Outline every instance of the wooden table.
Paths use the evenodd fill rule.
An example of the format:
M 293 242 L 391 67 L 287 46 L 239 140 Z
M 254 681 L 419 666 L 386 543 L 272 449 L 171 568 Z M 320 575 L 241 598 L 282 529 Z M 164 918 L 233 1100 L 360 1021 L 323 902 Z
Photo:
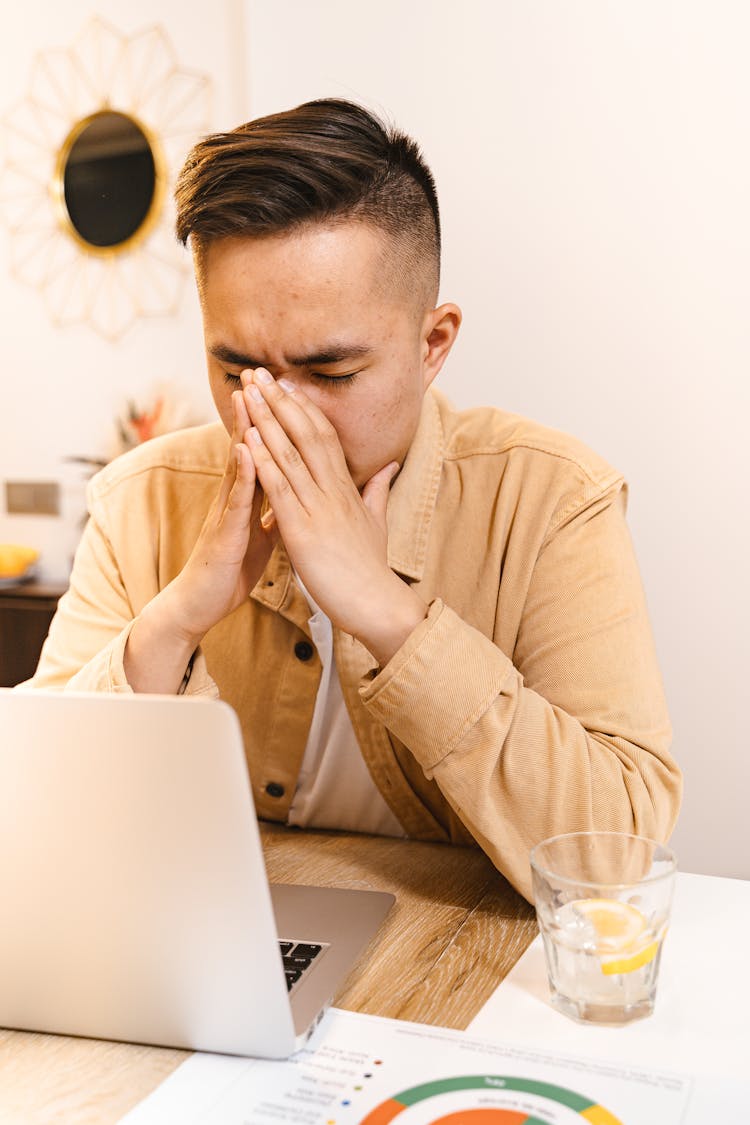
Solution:
M 270 881 L 389 890 L 398 900 L 375 941 L 336 999 L 336 1005 L 350 1010 L 464 1029 L 538 932 L 533 911 L 478 850 L 409 841 L 345 834 L 297 831 L 266 824 L 261 826 Z M 0 1030 L 0 1125 L 103 1124 L 116 1121 L 164 1080 L 189 1055 L 177 1050 Z

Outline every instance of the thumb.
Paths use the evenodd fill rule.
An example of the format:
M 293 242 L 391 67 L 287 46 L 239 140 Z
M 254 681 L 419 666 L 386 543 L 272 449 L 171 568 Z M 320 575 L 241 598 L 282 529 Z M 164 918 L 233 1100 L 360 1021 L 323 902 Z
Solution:
M 362 492 L 362 500 L 367 509 L 381 525 L 385 527 L 387 505 L 390 487 L 400 468 L 399 464 L 395 461 L 386 465 L 369 479 Z

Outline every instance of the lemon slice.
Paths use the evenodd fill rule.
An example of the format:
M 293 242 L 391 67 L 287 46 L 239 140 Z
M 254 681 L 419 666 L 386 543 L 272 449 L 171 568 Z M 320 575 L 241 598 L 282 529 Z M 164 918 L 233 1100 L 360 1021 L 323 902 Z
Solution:
M 584 916 L 596 932 L 596 952 L 599 957 L 602 972 L 608 976 L 632 972 L 646 965 L 655 957 L 659 947 L 659 940 L 645 940 L 652 936 L 647 930 L 647 920 L 637 908 L 627 903 L 604 898 L 578 900 L 570 905 L 576 912 Z
M 644 966 L 654 959 L 659 947 L 659 941 L 653 941 L 633 954 L 624 957 L 606 958 L 600 958 L 602 972 L 606 975 L 626 974 L 634 971 Z

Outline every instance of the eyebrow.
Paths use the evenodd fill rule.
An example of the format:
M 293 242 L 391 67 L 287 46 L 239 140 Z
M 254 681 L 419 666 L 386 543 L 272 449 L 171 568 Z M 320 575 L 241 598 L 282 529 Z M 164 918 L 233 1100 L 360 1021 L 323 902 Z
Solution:
M 328 366 L 349 360 L 365 357 L 372 352 L 372 348 L 365 344 L 342 342 L 333 342 L 320 350 L 305 355 L 285 357 L 287 362 L 294 367 Z M 224 344 L 217 344 L 209 349 L 211 355 L 227 365 L 248 368 L 264 367 L 268 365 L 262 360 L 247 354 L 241 353 Z

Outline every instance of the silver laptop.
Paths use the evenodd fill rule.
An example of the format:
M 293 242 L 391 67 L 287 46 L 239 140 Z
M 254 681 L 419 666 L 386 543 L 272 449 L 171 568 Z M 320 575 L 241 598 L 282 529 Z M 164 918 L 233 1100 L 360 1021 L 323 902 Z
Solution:
M 336 991 L 380 925 L 395 899 L 380 892 L 268 884 L 238 719 L 227 703 L 161 696 L 62 694 L 0 691 L 0 1026 L 270 1058 L 286 1057 L 304 1043 Z

